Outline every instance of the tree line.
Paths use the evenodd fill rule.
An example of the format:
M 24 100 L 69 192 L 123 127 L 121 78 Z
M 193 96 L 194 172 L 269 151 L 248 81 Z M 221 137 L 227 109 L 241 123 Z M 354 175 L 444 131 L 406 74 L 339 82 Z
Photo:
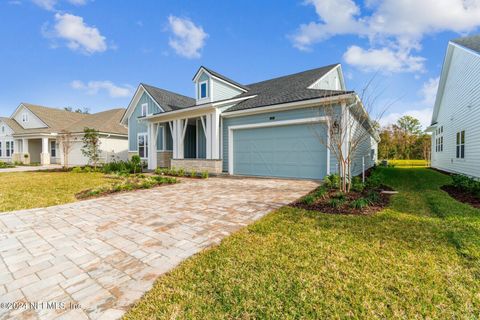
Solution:
M 421 159 L 430 160 L 431 145 L 431 136 L 423 131 L 419 120 L 411 116 L 406 115 L 402 117 L 394 124 L 383 127 L 380 130 L 380 138 L 381 140 L 378 146 L 378 155 L 379 159 L 394 159 L 405 160 Z

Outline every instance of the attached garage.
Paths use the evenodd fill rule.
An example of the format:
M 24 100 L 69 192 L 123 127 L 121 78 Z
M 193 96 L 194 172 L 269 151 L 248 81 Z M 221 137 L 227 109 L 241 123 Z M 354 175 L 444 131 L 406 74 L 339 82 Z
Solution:
M 321 179 L 326 175 L 328 170 L 327 166 L 328 161 L 327 148 L 320 142 L 319 137 L 326 137 L 326 129 L 325 124 L 317 123 L 305 123 L 279 124 L 272 126 L 247 126 L 231 127 L 229 137 L 231 150 L 230 165 L 230 173 L 241 175 L 312 179 Z

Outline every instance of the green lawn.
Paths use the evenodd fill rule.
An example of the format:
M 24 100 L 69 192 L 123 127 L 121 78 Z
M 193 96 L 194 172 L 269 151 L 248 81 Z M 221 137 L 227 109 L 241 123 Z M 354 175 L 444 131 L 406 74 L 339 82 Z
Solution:
M 427 167 L 427 160 L 388 160 L 388 163 L 393 165 L 396 167 Z
M 10 173 L 0 173 L 0 204 L 0 212 L 49 206 L 72 202 L 76 201 L 75 194 L 83 190 L 110 183 L 110 179 L 105 178 L 104 174 L 100 173 L 83 173 L 61 172 L 14 172 Z
M 401 192 L 393 198 L 389 208 L 372 216 L 334 216 L 285 207 L 268 215 L 256 223 L 227 238 L 218 246 L 195 256 L 158 280 L 152 290 L 126 314 L 126 319 L 227 319 L 280 318 L 284 319 L 311 318 L 396 318 L 467 319 L 480 318 L 480 211 L 459 203 L 440 190 L 440 186 L 449 182 L 450 178 L 437 172 L 422 168 L 409 169 L 381 168 L 385 183 Z

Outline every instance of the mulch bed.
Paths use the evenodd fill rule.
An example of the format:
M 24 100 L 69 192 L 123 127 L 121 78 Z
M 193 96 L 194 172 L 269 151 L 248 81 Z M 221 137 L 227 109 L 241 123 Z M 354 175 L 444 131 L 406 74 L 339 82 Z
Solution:
M 474 195 L 463 190 L 457 188 L 451 185 L 445 185 L 441 187 L 442 190 L 448 193 L 451 197 L 460 202 L 469 204 L 474 207 L 476 208 L 480 208 L 480 199 Z
M 327 202 L 334 197 L 338 192 L 338 190 L 331 190 L 321 198 L 311 205 L 304 204 L 299 200 L 289 205 L 290 206 L 307 210 L 316 211 L 323 213 L 331 214 L 354 215 L 368 215 L 373 214 L 383 209 L 388 206 L 392 194 L 385 194 L 380 191 L 392 191 L 394 190 L 387 186 L 382 186 L 381 190 L 377 190 L 379 193 L 379 201 L 373 204 L 360 209 L 351 207 L 350 202 L 357 199 L 366 197 L 366 192 L 361 193 L 352 191 L 346 195 L 346 200 L 344 204 L 338 207 L 334 207 Z

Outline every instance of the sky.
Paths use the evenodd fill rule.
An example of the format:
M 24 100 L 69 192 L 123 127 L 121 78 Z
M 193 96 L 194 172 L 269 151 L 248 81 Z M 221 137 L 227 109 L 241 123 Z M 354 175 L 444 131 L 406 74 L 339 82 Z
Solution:
M 364 97 L 365 105 L 375 120 L 382 115 L 381 124 L 389 124 L 406 114 L 416 116 L 425 127 L 429 124 L 445 52 L 449 40 L 477 33 L 480 25 L 480 0 L 354 0 L 228 1 L 152 1 L 60 0 L 0 0 L 0 116 L 10 116 L 21 101 L 52 107 L 88 108 L 92 113 L 116 107 L 127 107 L 140 82 L 194 97 L 193 75 L 202 64 L 243 84 L 247 84 L 336 63 L 341 63 L 347 87 Z

